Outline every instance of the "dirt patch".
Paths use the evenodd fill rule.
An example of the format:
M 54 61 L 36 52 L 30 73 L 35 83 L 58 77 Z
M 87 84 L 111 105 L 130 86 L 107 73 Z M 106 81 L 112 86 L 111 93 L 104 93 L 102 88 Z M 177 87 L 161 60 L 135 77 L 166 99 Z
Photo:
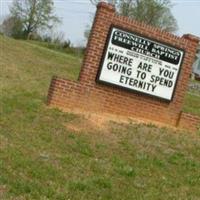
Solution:
M 8 140 L 5 136 L 1 135 L 0 136 L 0 150 L 2 150 L 8 148 L 8 146 L 12 145 L 8 142 Z
M 85 131 L 90 132 L 99 131 L 108 133 L 110 129 L 110 122 L 115 122 L 118 124 L 141 124 L 149 126 L 154 126 L 160 128 L 168 128 L 173 130 L 174 131 L 178 130 L 177 128 L 161 123 L 140 118 L 133 118 L 122 116 L 115 115 L 104 113 L 93 113 L 82 110 L 76 109 L 70 109 L 64 108 L 66 109 L 60 109 L 65 112 L 77 114 L 79 117 L 64 125 L 69 129 L 69 130 L 77 132 Z M 55 106 L 50 106 L 53 107 Z
M 81 114 L 79 117 L 64 125 L 68 128 L 68 129 L 72 131 L 79 132 L 85 131 L 90 132 L 102 131 L 105 132 L 109 131 L 109 121 L 111 121 L 107 119 L 102 115 L 88 114 L 90 115 L 85 114 Z
M 7 192 L 7 189 L 5 185 L 0 185 L 0 199 L 3 199 L 4 194 Z
M 122 117 L 114 115 L 103 113 L 93 113 L 81 110 L 75 109 L 61 109 L 65 112 L 73 113 L 78 115 L 78 117 L 70 122 L 64 125 L 70 130 L 77 132 L 85 131 L 90 132 L 98 131 L 102 133 L 102 132 L 106 133 L 109 132 L 110 128 L 110 122 L 124 123 L 127 124 L 132 123 L 136 123 L 136 120 L 135 122 L 127 117 Z

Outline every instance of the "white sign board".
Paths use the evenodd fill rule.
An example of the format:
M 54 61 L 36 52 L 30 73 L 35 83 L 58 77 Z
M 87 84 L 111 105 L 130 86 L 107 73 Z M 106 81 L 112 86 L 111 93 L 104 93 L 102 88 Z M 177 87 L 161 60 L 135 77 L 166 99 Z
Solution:
M 137 34 L 125 31 L 116 27 L 112 27 L 109 35 L 99 72 L 97 77 L 97 81 L 102 83 L 116 85 L 116 86 L 143 93 L 171 101 L 172 99 L 184 54 L 183 51 L 167 45 L 151 40 L 145 37 L 140 36 Z

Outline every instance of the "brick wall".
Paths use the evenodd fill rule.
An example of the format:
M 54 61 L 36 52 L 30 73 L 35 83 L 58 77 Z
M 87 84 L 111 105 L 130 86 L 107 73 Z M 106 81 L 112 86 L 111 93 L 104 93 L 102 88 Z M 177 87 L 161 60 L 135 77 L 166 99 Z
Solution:
M 73 81 L 62 79 L 58 77 L 53 77 L 49 90 L 48 99 L 48 104 L 62 108 L 76 108 L 87 111 L 103 113 L 110 113 L 118 115 L 140 118 L 145 118 L 154 121 L 165 123 L 174 126 L 178 124 L 185 94 L 187 89 L 189 79 L 192 69 L 191 67 L 194 59 L 198 41 L 192 36 L 186 35 L 181 38 L 160 30 L 160 29 L 129 19 L 129 18 L 117 15 L 113 6 L 105 3 L 100 3 L 98 6 L 91 33 L 89 39 L 86 52 L 81 69 L 78 81 Z M 161 100 L 157 98 L 151 97 L 137 93 L 129 92 L 109 86 L 102 85 L 95 82 L 96 77 L 100 64 L 101 59 L 109 30 L 111 25 L 127 29 L 131 31 L 136 32 L 150 38 L 166 43 L 170 44 L 178 48 L 185 50 L 185 54 L 173 101 L 167 102 Z
M 181 113 L 180 120 L 178 126 L 183 129 L 188 129 L 194 131 L 196 131 L 198 128 L 200 131 L 200 118 L 197 116 L 192 115 L 188 113 Z

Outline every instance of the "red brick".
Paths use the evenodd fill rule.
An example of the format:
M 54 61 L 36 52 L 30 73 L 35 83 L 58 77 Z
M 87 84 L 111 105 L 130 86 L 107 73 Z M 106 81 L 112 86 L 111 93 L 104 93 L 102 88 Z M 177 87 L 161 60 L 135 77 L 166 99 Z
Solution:
M 131 117 L 145 118 L 149 120 L 162 122 L 170 125 L 177 126 L 188 129 L 195 130 L 200 122 L 198 117 L 183 113 L 181 111 L 185 94 L 187 89 L 192 64 L 198 43 L 196 39 L 190 35 L 185 35 L 181 38 L 159 29 L 119 15 L 115 13 L 115 10 L 112 6 L 105 3 L 99 3 L 96 15 L 88 43 L 87 48 L 79 76 L 78 81 L 65 80 L 55 76 L 53 77 L 49 89 L 47 104 L 57 106 L 63 108 L 69 108 L 73 107 L 88 111 L 88 110 L 102 113 L 103 112 L 108 112 L 114 114 Z M 161 42 L 168 43 L 177 47 L 185 50 L 185 55 L 174 98 L 170 103 L 167 103 L 158 99 L 132 92 L 125 91 L 112 87 L 96 84 L 95 80 L 98 69 L 100 65 L 101 56 L 104 48 L 106 39 L 111 25 L 115 25 L 143 35 L 160 41 Z

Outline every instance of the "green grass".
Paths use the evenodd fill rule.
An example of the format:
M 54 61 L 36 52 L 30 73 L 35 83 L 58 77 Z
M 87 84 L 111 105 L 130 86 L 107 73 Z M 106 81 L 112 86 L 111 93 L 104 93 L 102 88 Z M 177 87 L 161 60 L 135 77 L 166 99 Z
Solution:
M 32 44 L 42 47 L 55 51 L 62 53 L 63 53 L 75 56 L 80 56 L 78 57 L 82 56 L 84 49 L 71 47 L 67 48 L 62 48 L 60 44 L 53 43 L 40 41 L 32 40 L 27 40 L 26 42 L 30 44 Z
M 194 114 L 195 115 L 200 116 L 200 94 L 192 93 L 188 93 L 185 98 L 185 103 L 183 109 L 183 111 Z
M 51 77 L 55 74 L 65 78 L 76 79 L 80 68 L 81 58 L 53 51 L 37 45 L 5 38 L 0 35 L 0 65 L 1 69 L 0 78 L 1 93 L 0 98 L 0 171 L 0 199 L 5 200 L 80 200 L 115 200 L 170 199 L 200 199 L 200 133 L 192 134 L 157 128 L 151 125 L 118 124 L 111 121 L 107 129 L 86 129 L 79 132 L 75 132 L 65 127 L 74 120 L 81 121 L 83 117 L 68 113 L 63 113 L 56 109 L 50 109 L 45 105 L 46 97 Z M 199 114 L 198 99 L 189 95 L 186 99 L 185 109 Z
M 184 101 L 183 111 L 194 114 L 195 115 L 200 116 L 200 94 L 199 90 L 194 88 L 192 89 L 190 88 L 187 93 L 185 97 L 185 103 Z M 195 80 L 191 80 L 191 85 L 195 85 L 200 87 L 200 82 Z

